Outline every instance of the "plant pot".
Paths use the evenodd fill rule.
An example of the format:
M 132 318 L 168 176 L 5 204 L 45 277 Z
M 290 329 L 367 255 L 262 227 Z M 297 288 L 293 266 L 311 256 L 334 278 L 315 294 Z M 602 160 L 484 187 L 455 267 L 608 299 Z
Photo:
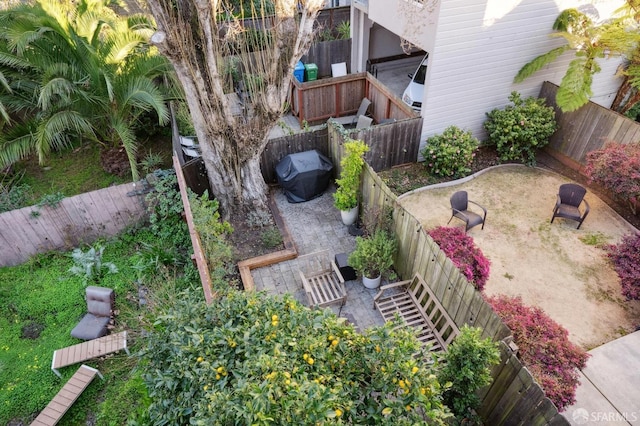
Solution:
M 352 236 L 363 236 L 364 234 L 364 229 L 359 220 L 348 226 L 348 233 Z
M 381 275 L 376 276 L 378 277 L 373 278 L 369 278 L 363 275 L 362 282 L 363 280 L 363 284 L 366 288 L 373 289 L 377 288 L 380 286 L 381 280 Z
M 347 226 L 351 225 L 356 222 L 358 215 L 358 206 L 357 206 L 352 209 L 347 211 L 340 210 L 343 224 Z

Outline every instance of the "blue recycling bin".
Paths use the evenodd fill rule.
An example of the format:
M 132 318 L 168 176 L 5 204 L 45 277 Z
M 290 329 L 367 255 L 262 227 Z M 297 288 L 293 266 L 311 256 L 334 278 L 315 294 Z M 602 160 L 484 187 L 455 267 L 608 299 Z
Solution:
M 294 75 L 296 79 L 300 82 L 304 82 L 304 79 L 305 67 L 302 61 L 298 61 L 294 69 Z

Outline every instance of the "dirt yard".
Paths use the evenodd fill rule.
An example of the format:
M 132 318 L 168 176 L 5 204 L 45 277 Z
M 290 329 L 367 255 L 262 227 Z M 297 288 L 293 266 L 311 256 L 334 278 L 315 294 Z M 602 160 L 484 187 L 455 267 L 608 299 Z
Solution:
M 502 166 L 487 171 L 475 179 L 444 188 L 416 190 L 401 197 L 398 201 L 421 222 L 425 229 L 447 224 L 451 214 L 449 198 L 457 190 L 468 190 L 469 198 L 485 206 L 488 210 L 485 228 L 476 227 L 468 231 L 476 244 L 491 261 L 491 274 L 485 289 L 487 295 L 504 294 L 521 297 L 526 304 L 540 307 L 568 330 L 572 341 L 586 349 L 590 349 L 628 333 L 640 325 L 640 301 L 627 302 L 621 294 L 617 275 L 606 259 L 605 252 L 594 243 L 617 243 L 623 235 L 638 231 L 589 191 L 585 197 L 592 209 L 579 231 L 575 222 L 557 218 L 553 224 L 549 224 L 559 184 L 571 182 L 563 176 L 543 170 L 521 166 Z M 454 218 L 449 226 L 461 226 L 462 222 Z

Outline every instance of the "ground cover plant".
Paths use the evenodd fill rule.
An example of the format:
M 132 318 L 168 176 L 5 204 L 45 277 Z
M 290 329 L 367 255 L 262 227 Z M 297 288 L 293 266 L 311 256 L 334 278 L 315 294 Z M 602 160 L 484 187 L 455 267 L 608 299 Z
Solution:
M 620 279 L 622 294 L 629 300 L 640 300 L 640 234 L 625 235 L 620 243 L 606 246 L 607 254 L 613 263 L 615 269 Z
M 570 342 L 567 330 L 552 319 L 541 309 L 524 305 L 521 298 L 501 295 L 487 298 L 487 301 L 513 333 L 514 341 L 518 346 L 518 357 L 529 370 L 548 398 L 561 410 L 575 402 L 575 391 L 579 383 L 578 374 L 579 370 L 585 367 L 588 355 L 584 350 Z
M 466 234 L 462 228 L 440 226 L 428 231 L 429 236 L 437 243 L 440 248 L 469 281 L 480 291 L 483 291 L 485 285 L 489 277 L 490 269 L 490 261 L 484 256 L 482 252 L 475 244 L 472 237 Z

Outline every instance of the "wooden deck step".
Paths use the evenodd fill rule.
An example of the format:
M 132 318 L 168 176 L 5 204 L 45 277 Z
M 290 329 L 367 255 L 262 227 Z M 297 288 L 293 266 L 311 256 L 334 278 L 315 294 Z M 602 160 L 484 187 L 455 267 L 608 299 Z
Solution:
M 103 378 L 99 371 L 83 364 L 80 367 L 51 401 L 40 413 L 37 417 L 31 424 L 33 426 L 52 426 L 58 423 L 65 413 L 74 403 L 80 395 L 88 386 L 92 382 L 96 375 L 98 375 Z
M 127 332 L 123 331 L 118 333 L 102 337 L 64 348 L 54 351 L 51 368 L 54 373 L 60 377 L 59 368 L 67 366 L 102 356 L 122 350 L 129 354 L 127 346 Z

